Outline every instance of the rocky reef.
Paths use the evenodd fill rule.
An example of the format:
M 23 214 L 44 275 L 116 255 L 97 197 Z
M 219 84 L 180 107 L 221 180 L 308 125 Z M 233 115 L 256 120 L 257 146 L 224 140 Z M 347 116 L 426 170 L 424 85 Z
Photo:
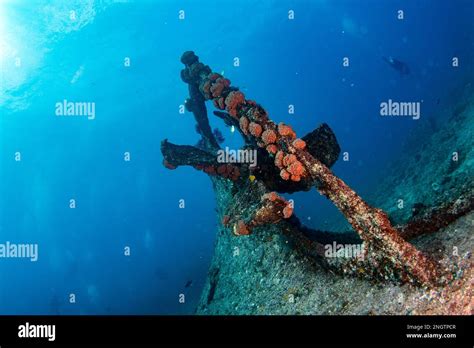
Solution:
M 226 78 L 204 65 L 193 52 L 185 52 L 180 60 L 185 66 L 181 73 L 182 80 L 188 84 L 190 96 L 185 105 L 195 118 L 198 132 L 202 136 L 200 148 L 187 145 L 175 145 L 165 139 L 162 143 L 164 165 L 171 170 L 186 164 L 209 175 L 216 193 L 219 227 L 215 253 L 205 288 L 197 312 L 207 314 L 248 314 L 411 313 L 446 312 L 466 313 L 466 302 L 470 301 L 465 281 L 472 273 L 470 261 L 462 249 L 472 250 L 472 236 L 456 236 L 444 218 L 448 213 L 451 222 L 461 223 L 472 207 L 472 197 L 467 189 L 462 191 L 465 196 L 461 205 L 456 199 L 446 206 L 439 204 L 403 220 L 395 227 L 393 218 L 380 209 L 370 206 L 329 169 L 337 159 L 340 151 L 335 135 L 325 123 L 300 139 L 290 125 L 275 124 L 262 106 L 249 99 Z M 293 211 L 293 205 L 278 194 L 309 190 L 313 187 L 333 202 L 354 229 L 345 233 L 333 233 L 329 231 L 316 231 L 303 226 Z M 259 164 L 253 167 L 247 163 L 222 163 L 218 158 L 219 145 L 209 125 L 206 100 L 212 101 L 217 110 L 213 114 L 239 131 L 244 141 L 244 150 L 256 152 Z M 459 245 L 456 258 L 436 253 L 437 245 L 442 244 L 447 251 L 454 238 Z M 434 307 L 419 301 L 428 294 L 430 299 L 437 298 L 449 307 Z M 326 253 L 328 244 L 348 246 L 334 257 Z M 440 233 L 453 235 L 452 239 L 439 237 Z M 358 252 L 344 255 L 349 247 Z M 437 224 L 428 223 L 437 219 L 441 222 Z M 423 239 L 411 241 L 415 237 Z
M 406 238 L 413 238 L 422 234 L 436 231 L 471 211 L 474 207 L 473 193 L 474 189 L 474 126 L 473 118 L 474 114 L 474 87 L 469 83 L 464 86 L 464 92 L 456 98 L 456 102 L 452 106 L 441 111 L 444 115 L 436 115 L 444 120 L 440 127 L 431 123 L 410 136 L 402 149 L 402 156 L 390 164 L 384 172 L 388 174 L 374 192 L 370 200 L 388 213 L 392 222 L 400 227 L 400 233 Z M 426 139 L 420 143 L 420 137 Z

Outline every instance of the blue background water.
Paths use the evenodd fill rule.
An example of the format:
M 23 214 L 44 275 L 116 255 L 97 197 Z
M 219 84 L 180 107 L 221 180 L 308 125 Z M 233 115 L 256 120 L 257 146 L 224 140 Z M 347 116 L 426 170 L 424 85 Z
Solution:
M 455 102 L 448 92 L 472 78 L 474 30 L 472 25 L 473 1 L 158 1 L 5 1 L 0 4 L 1 81 L 0 88 L 0 242 L 39 243 L 39 260 L 0 259 L 0 313 L 87 314 L 192 313 L 198 300 L 212 254 L 217 224 L 213 191 L 208 177 L 187 167 L 170 172 L 161 165 L 160 141 L 165 138 L 180 144 L 195 144 L 198 139 L 191 113 L 179 114 L 179 107 L 187 96 L 187 87 L 178 77 L 182 66 L 179 59 L 184 50 L 194 50 L 208 66 L 224 74 L 250 98 L 262 103 L 275 121 L 286 121 L 302 136 L 324 121 L 334 129 L 343 151 L 350 152 L 350 162 L 338 161 L 333 170 L 362 195 L 372 191 L 389 160 L 397 157 L 408 133 L 424 122 L 432 122 L 440 106 Z M 343 220 L 332 206 L 314 191 L 290 196 L 296 201 L 296 212 L 309 226 L 334 230 L 343 227 Z M 404 118 L 382 118 L 379 114 L 379 102 L 388 100 L 423 101 L 420 121 Z M 96 102 L 96 119 L 55 117 L 55 103 L 62 100 Z M 393 56 L 409 63 L 413 74 L 403 78 L 382 60 L 382 56 Z M 211 117 L 211 124 L 222 131 L 230 148 L 240 145 L 239 136 Z M 460 68 L 451 66 L 452 56 L 460 57 Z M 342 67 L 342 57 L 350 57 L 350 68 Z M 399 8 L 405 11 L 405 20 L 396 19 Z M 180 292 L 187 296 L 184 305 L 177 302 Z M 123 160 L 125 151 L 132 153 L 130 163 Z M 76 199 L 77 208 L 69 209 L 69 199 Z M 76 304 L 68 303 L 70 293 L 76 294 Z M 295 20 L 288 20 L 288 10 L 295 10 Z M 240 67 L 233 66 L 233 57 L 240 57 Z M 288 114 L 288 104 L 295 105 L 295 114 Z M 178 20 L 179 10 L 185 10 L 185 20 Z M 16 151 L 21 152 L 21 162 L 13 160 Z M 131 256 L 124 256 L 124 247 L 131 247 Z M 125 56 L 131 59 L 131 67 L 124 67 Z M 185 199 L 185 209 L 179 209 L 179 199 Z M 76 11 L 76 20 L 70 20 L 70 11 Z M 21 66 L 15 66 L 15 58 L 21 58 Z M 194 282 L 185 289 L 186 281 Z

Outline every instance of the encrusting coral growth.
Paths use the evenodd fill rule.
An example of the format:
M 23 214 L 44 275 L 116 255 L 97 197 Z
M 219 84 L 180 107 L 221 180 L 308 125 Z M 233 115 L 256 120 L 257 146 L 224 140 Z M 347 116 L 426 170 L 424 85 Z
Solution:
M 327 125 L 323 125 L 304 137 L 299 139 L 291 126 L 281 123 L 277 125 L 269 117 L 266 111 L 254 101 L 246 99 L 245 95 L 231 84 L 230 80 L 214 72 L 200 61 L 194 52 L 184 52 L 181 61 L 185 66 L 180 75 L 189 87 L 190 97 L 186 104 L 195 117 L 206 148 L 202 150 L 189 146 L 174 145 L 164 139 L 162 146 L 165 166 L 170 169 L 183 165 L 190 165 L 212 176 L 215 189 L 229 190 L 233 197 L 233 204 L 222 209 L 222 225 L 238 236 L 251 234 L 255 228 L 267 224 L 274 224 L 286 219 L 301 231 L 301 236 L 295 236 L 300 248 L 305 249 L 307 254 L 314 255 L 328 267 L 340 272 L 375 278 L 389 279 L 432 287 L 449 280 L 451 275 L 441 271 L 441 267 L 429 257 L 418 250 L 404 238 L 391 224 L 387 215 L 381 210 L 370 206 L 329 169 L 337 159 L 340 150 L 334 135 Z M 343 214 L 362 240 L 364 253 L 363 257 L 339 262 L 330 262 L 321 258 L 324 241 L 345 239 L 344 235 L 318 231 L 313 234 L 315 240 L 307 239 L 307 229 L 302 226 L 294 215 L 292 205 L 275 192 L 285 193 L 308 190 L 314 186 L 318 191 L 332 201 Z M 229 125 L 235 126 L 244 138 L 245 148 L 257 151 L 259 165 L 253 169 L 247 164 L 218 164 L 216 153 L 219 147 L 213 136 L 207 118 L 205 100 L 212 101 L 215 107 L 220 110 L 213 113 Z M 255 181 L 248 180 L 249 175 L 255 176 Z M 406 229 L 403 234 L 410 235 Z
M 236 235 L 246 235 L 251 233 L 252 228 L 262 225 L 272 223 L 277 223 L 283 219 L 287 219 L 291 217 L 293 212 L 293 209 L 290 203 L 280 196 L 275 192 L 270 192 L 262 195 L 260 203 L 257 207 L 257 210 L 251 215 L 251 219 L 247 222 L 238 218 L 242 215 L 237 211 L 232 215 L 225 215 L 223 219 L 223 225 L 226 226 L 231 225 L 233 221 L 237 218 L 238 220 L 233 223 L 233 233 Z

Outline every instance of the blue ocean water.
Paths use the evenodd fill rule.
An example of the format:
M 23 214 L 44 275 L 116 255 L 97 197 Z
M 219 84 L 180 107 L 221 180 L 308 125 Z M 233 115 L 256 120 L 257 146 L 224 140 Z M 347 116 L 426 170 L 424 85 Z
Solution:
M 0 1 L 0 243 L 37 243 L 39 260 L 0 258 L 0 314 L 192 314 L 197 303 L 212 256 L 217 224 L 214 196 L 210 180 L 201 172 L 183 166 L 173 172 L 163 167 L 159 143 L 166 138 L 175 143 L 193 145 L 199 140 L 192 114 L 179 112 L 189 92 L 180 78 L 182 52 L 192 50 L 209 66 L 225 75 L 249 97 L 261 103 L 276 122 L 284 121 L 292 125 L 298 134 L 306 134 L 325 121 L 334 130 L 343 152 L 349 152 L 350 160 L 337 162 L 333 170 L 363 196 L 374 190 L 388 162 L 397 157 L 408 134 L 424 123 L 443 118 L 439 107 L 457 102 L 450 92 L 472 79 L 474 56 L 473 1 L 377 1 L 373 0 L 321 1 L 231 1 L 227 0 L 151 1 L 18 1 Z M 295 200 L 296 214 L 312 227 L 332 230 L 339 229 L 344 220 L 332 205 L 313 191 L 289 196 Z M 380 102 L 390 99 L 421 102 L 421 119 L 380 117 Z M 56 104 L 65 100 L 95 103 L 95 119 L 56 117 Z M 212 127 L 220 129 L 226 139 L 223 146 L 240 147 L 239 137 L 210 114 Z M 382 59 L 391 56 L 408 63 L 411 73 L 403 77 Z M 452 67 L 453 56 L 459 58 L 459 67 Z M 343 67 L 343 57 L 349 57 L 349 67 Z M 404 13 L 403 19 L 396 18 L 400 9 Z M 180 294 L 185 294 L 185 303 L 179 302 Z M 289 11 L 294 11 L 294 19 L 288 19 Z M 289 113 L 289 105 L 294 105 L 295 113 Z

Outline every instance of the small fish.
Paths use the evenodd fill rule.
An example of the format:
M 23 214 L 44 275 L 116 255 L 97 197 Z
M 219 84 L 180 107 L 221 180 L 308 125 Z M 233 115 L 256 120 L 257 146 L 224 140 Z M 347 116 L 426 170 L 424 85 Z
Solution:
M 234 133 L 235 131 L 235 127 L 233 124 L 231 127 L 231 133 Z
M 256 178 L 254 175 L 250 175 L 249 178 L 249 179 L 252 183 Z
M 193 283 L 192 280 L 188 280 L 185 285 L 185 288 L 189 288 L 192 284 Z

